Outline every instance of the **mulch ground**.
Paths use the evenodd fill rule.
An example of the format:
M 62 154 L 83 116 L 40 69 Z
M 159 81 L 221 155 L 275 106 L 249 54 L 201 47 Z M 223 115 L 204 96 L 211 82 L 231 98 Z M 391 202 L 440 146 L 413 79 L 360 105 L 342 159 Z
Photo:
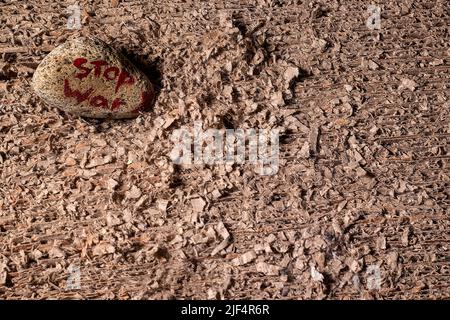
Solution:
M 201 298 L 206 299 L 341 299 L 360 298 L 375 299 L 450 298 L 450 202 L 449 3 L 445 0 L 372 1 L 381 7 L 381 30 L 366 27 L 368 1 L 286 1 L 256 0 L 238 1 L 80 1 L 82 30 L 68 30 L 67 4 L 51 1 L 0 1 L 0 299 L 92 298 L 139 299 Z M 158 88 L 158 98 L 153 110 L 130 121 L 77 119 L 41 102 L 30 87 L 31 77 L 38 64 L 55 46 L 79 35 L 95 35 L 120 50 L 145 71 Z M 191 128 L 200 119 L 204 128 L 255 128 L 280 130 L 280 168 L 276 176 L 259 176 L 252 164 L 176 166 L 169 158 L 172 131 L 183 126 Z M 68 279 L 75 267 L 80 269 L 80 288 L 68 288 Z M 296 67 L 300 75 L 291 77 Z

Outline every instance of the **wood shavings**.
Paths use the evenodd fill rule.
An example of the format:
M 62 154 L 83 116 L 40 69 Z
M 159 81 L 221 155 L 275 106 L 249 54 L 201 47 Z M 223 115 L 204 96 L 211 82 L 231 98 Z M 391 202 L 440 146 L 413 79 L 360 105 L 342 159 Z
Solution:
M 257 255 L 255 251 L 249 251 L 245 253 L 236 258 L 234 258 L 231 262 L 233 265 L 238 266 L 244 265 L 254 261 L 257 257 Z
M 400 87 L 399 85 L 398 90 L 409 89 L 410 91 L 414 91 L 418 85 L 417 84 L 416 82 L 410 79 L 406 78 L 403 78 L 402 77 Z
M 317 126 L 313 126 L 311 129 L 309 137 L 309 141 L 310 151 L 313 155 L 314 154 L 317 152 L 317 148 L 319 133 L 319 129 Z
M 194 211 L 194 212 L 199 213 L 203 212 L 204 209 L 206 205 L 206 202 L 201 198 L 193 198 L 195 199 L 191 199 L 191 204 Z
M 284 106 L 285 102 L 283 98 L 282 92 L 278 91 L 279 92 L 275 92 L 272 96 L 271 101 L 272 106 L 277 107 L 279 107 Z
M 346 4 L 347 13 L 315 3 L 285 1 L 272 8 L 260 4 L 244 11 L 241 3 L 231 1 L 225 9 L 214 3 L 182 3 L 150 1 L 147 7 L 132 1 L 109 1 L 81 6 L 81 30 L 66 30 L 67 4 L 58 1 L 42 10 L 40 2 L 32 0 L 25 6 L 10 1 L 1 6 L 6 31 L 0 34 L 0 267 L 0 292 L 4 299 L 71 299 L 75 298 L 110 299 L 235 299 L 442 299 L 450 295 L 446 280 L 445 249 L 449 226 L 446 186 L 450 180 L 447 163 L 449 138 L 448 51 L 437 17 L 443 17 L 443 6 L 435 5 L 426 10 L 398 6 L 393 2 L 383 2 L 383 10 L 396 17 L 397 30 L 384 37 L 361 24 L 361 10 L 353 0 Z M 159 94 L 152 109 L 129 121 L 103 121 L 73 117 L 43 104 L 30 89 L 31 73 L 51 49 L 77 35 L 94 35 L 114 45 L 150 76 Z M 179 128 L 193 129 L 195 121 L 202 121 L 202 129 L 280 129 L 278 175 L 260 177 L 249 162 L 221 165 L 174 165 L 169 156 L 174 144 L 170 135 Z M 64 290 L 69 275 L 80 269 L 81 290 Z M 411 25 L 411 16 L 418 27 L 411 33 L 402 28 Z M 348 27 L 336 32 L 335 20 Z M 293 20 L 286 13 L 297 12 Z
M 102 256 L 108 254 L 114 253 L 115 251 L 115 247 L 108 243 L 100 243 L 93 248 L 92 252 L 94 256 Z
M 299 76 L 299 69 L 296 67 L 289 67 L 285 70 L 284 75 L 284 79 L 287 84 L 288 84 L 295 78 Z
M 224 222 L 219 222 L 219 223 L 216 228 L 217 233 L 222 237 L 222 241 L 215 247 L 211 253 L 211 256 L 214 256 L 229 246 L 230 242 L 230 238 L 231 236 L 227 229 L 223 223 Z
M 2 285 L 2 286 L 6 284 L 7 278 L 8 276 L 7 267 L 5 263 L 0 263 L 0 285 Z
M 64 251 L 57 247 L 54 247 L 50 249 L 48 253 L 50 258 L 64 258 L 65 256 L 65 255 Z
M 274 265 L 263 262 L 260 262 L 256 264 L 256 271 L 259 272 L 266 274 L 264 275 L 273 276 L 278 276 L 281 269 L 279 266 Z
M 305 141 L 303 145 L 297 154 L 300 158 L 306 159 L 310 157 L 310 146 L 308 142 L 309 141 Z
M 131 199 L 137 199 L 141 197 L 142 193 L 141 191 L 137 186 L 133 185 L 130 190 L 125 193 L 126 198 Z
M 113 191 L 114 191 L 117 186 L 118 186 L 118 182 L 112 178 L 109 178 L 106 183 L 107 187 L 108 190 Z

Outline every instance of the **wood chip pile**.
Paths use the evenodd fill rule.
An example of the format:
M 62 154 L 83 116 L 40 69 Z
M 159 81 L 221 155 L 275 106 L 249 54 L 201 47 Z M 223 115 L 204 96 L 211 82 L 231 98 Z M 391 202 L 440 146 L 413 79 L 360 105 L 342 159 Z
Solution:
M 450 187 L 449 10 L 448 0 L 373 1 L 381 6 L 381 30 L 366 27 L 368 1 L 287 1 L 258 0 L 206 1 L 80 1 L 82 29 L 66 29 L 69 16 L 65 2 L 34 0 L 0 2 L 0 298 L 44 299 L 49 298 L 161 299 L 182 298 L 223 299 L 348 299 L 449 298 Z M 39 62 L 56 46 L 80 35 L 95 35 L 125 54 L 148 75 L 159 92 L 153 110 L 131 120 L 90 120 L 78 118 L 46 106 L 30 89 L 31 77 Z M 280 169 L 275 176 L 259 176 L 252 164 L 176 166 L 170 159 L 172 131 L 183 126 L 192 128 L 199 119 L 205 128 L 280 129 Z M 78 286 L 67 286 L 79 274 Z

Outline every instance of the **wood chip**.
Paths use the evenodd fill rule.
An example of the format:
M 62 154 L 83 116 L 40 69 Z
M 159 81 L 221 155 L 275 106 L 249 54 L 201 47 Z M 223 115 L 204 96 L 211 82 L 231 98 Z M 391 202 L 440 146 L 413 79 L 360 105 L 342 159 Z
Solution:
M 114 246 L 108 243 L 100 243 L 94 247 L 92 252 L 94 256 L 102 256 L 108 254 L 114 253 L 115 251 L 115 250 Z
M 206 205 L 206 202 L 201 198 L 193 198 L 195 199 L 191 199 L 191 204 L 194 211 L 194 212 L 199 213 L 203 212 L 204 209 Z
M 259 272 L 263 273 L 269 276 L 278 276 L 281 269 L 281 267 L 263 262 L 260 262 L 256 264 L 256 271 Z
M 255 251 L 252 250 L 247 252 L 246 253 L 241 255 L 238 257 L 233 259 L 231 262 L 234 266 L 239 266 L 244 265 L 248 263 L 253 262 L 257 257 L 257 255 Z

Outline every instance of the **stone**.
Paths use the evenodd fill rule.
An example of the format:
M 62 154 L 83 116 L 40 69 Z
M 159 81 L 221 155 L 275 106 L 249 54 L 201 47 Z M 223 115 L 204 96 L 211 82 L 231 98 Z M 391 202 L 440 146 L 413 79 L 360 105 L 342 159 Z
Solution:
M 135 66 L 124 56 L 99 39 L 82 37 L 66 42 L 49 53 L 39 65 L 33 75 L 32 85 L 37 95 L 49 105 L 79 116 L 93 118 L 107 118 L 116 119 L 137 117 L 141 111 L 146 111 L 153 103 L 155 99 L 155 92 L 152 84 L 145 74 Z

